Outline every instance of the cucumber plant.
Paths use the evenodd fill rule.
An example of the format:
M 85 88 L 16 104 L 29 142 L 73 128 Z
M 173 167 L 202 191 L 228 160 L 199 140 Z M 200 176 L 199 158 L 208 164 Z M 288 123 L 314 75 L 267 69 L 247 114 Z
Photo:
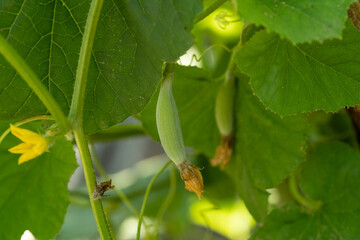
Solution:
M 123 239 L 133 218 L 137 219 L 131 237 L 139 239 L 199 239 L 209 236 L 209 231 L 216 231 L 231 239 L 360 239 L 360 155 L 359 151 L 360 137 L 360 1 L 348 0 L 259 1 L 251 0 L 149 0 L 145 1 L 63 0 L 2 0 L 0 4 L 0 165 L 0 215 L 5 219 L 0 226 L 0 239 L 20 239 L 27 229 L 38 239 L 92 239 Z M 145 134 L 161 144 L 169 162 L 149 160 L 147 166 L 139 164 L 123 172 L 109 176 L 100 163 L 93 146 L 98 141 L 111 141 Z M 212 225 L 206 220 L 209 209 L 219 211 L 242 203 L 251 216 L 246 229 L 236 221 L 226 225 L 219 216 Z M 87 189 L 68 189 L 68 183 L 77 166 L 74 148 L 78 151 Z M 142 124 L 132 125 L 123 122 L 131 116 Z M 125 189 L 119 186 L 122 181 L 129 184 Z M 180 177 L 175 174 L 174 166 L 180 171 Z M 143 177 L 155 168 L 149 178 Z M 201 222 L 208 228 L 197 227 Z M 93 164 L 100 176 L 96 177 Z M 197 209 L 202 204 L 207 210 Z

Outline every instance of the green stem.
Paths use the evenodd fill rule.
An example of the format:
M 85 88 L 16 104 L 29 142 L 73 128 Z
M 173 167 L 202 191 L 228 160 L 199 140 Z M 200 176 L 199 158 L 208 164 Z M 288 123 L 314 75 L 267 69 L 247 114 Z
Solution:
M 194 20 L 194 24 L 198 23 L 199 22 L 208 16 L 212 13 L 227 1 L 228 0 L 218 0 L 215 2 L 203 11 L 198 15 L 196 17 Z
M 74 135 L 79 151 L 81 159 L 87 187 L 91 205 L 99 232 L 101 239 L 105 240 L 108 239 L 112 239 L 112 235 L 111 230 L 106 218 L 101 201 L 102 200 L 92 200 L 91 196 L 95 189 L 96 180 L 94 170 L 90 153 L 86 139 L 83 129 L 74 129 L 73 131 Z
M 150 191 L 154 183 L 159 176 L 172 162 L 173 161 L 168 161 L 160 170 L 152 179 L 149 184 L 146 190 L 140 213 L 137 230 L 137 235 L 136 239 L 139 240 L 140 240 L 140 232 L 143 219 L 144 214 L 147 201 Z
M 110 179 L 108 175 L 102 165 L 97 155 L 93 146 L 93 144 L 90 144 L 90 150 L 91 154 L 93 157 L 95 167 L 98 171 L 102 178 L 106 181 L 107 181 Z M 114 190 L 120 199 L 128 208 L 136 217 L 139 217 L 139 213 L 137 210 L 124 193 L 118 188 L 114 188 Z
M 84 106 L 84 102 L 88 73 L 92 50 L 98 21 L 99 20 L 102 7 L 104 0 L 92 0 L 87 19 L 86 23 L 80 51 L 75 82 L 73 96 L 68 118 L 72 124 L 73 121 L 80 121 L 82 118 Z
M 167 209 L 171 203 L 175 195 L 176 191 L 176 176 L 175 167 L 173 166 L 171 166 L 170 175 L 170 187 L 169 192 L 165 200 L 161 206 L 158 213 L 157 218 L 157 222 L 155 227 L 155 231 L 158 235 L 159 231 L 159 227 L 163 218 L 164 215 Z
M 308 208 L 308 209 L 316 211 L 317 210 L 321 207 L 322 203 L 323 202 L 313 200 L 308 198 L 304 197 L 302 193 L 300 193 L 295 174 L 292 174 L 289 178 L 288 182 L 291 194 L 298 203 Z
M 41 81 L 37 76 L 22 58 L 10 44 L 6 41 L 2 35 L 0 35 L 0 52 L 4 57 L 24 80 L 35 93 L 45 106 L 52 116 L 56 121 L 60 129 L 65 133 L 69 132 L 70 127 L 64 114 L 62 110 L 54 98 L 49 92 L 47 88 L 43 85 Z
M 102 7 L 104 0 L 92 0 L 87 18 L 81 47 L 79 57 L 72 101 L 68 118 L 72 125 L 75 140 L 79 149 L 87 187 L 91 205 L 100 235 L 102 239 L 113 239 L 112 233 L 104 212 L 101 200 L 93 200 L 91 196 L 95 188 L 96 180 L 93 166 L 91 156 L 85 135 L 83 125 L 83 116 L 85 93 L 90 60 L 93 45 L 98 21 L 99 20 Z
M 89 138 L 90 138 L 92 142 L 105 141 L 110 141 L 122 138 L 144 135 L 145 135 L 145 133 L 143 127 L 139 125 L 117 125 L 119 126 L 114 126 L 109 128 L 90 135 Z

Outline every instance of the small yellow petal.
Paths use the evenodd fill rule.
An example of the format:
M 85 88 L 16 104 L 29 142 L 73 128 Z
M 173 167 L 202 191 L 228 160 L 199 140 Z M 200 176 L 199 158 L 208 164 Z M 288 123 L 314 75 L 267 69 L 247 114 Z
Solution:
M 32 150 L 40 155 L 40 154 L 44 153 L 47 149 L 47 147 L 48 145 L 46 140 L 44 138 L 43 140 L 39 142 L 35 145 L 33 146 Z
M 16 127 L 12 125 L 10 125 L 10 129 L 12 134 L 24 142 L 26 142 L 35 144 L 42 140 L 43 138 L 42 136 L 36 133 L 29 130 Z
M 10 125 L 10 128 L 13 135 L 17 137 L 23 141 L 24 142 L 8 150 L 12 153 L 18 154 L 22 154 L 18 160 L 18 164 L 22 164 L 22 163 L 30 160 L 35 158 L 39 156 L 46 151 L 48 146 L 48 142 L 47 139 L 38 134 L 26 129 L 23 129 Z
M 20 154 L 30 151 L 32 151 L 32 149 L 34 145 L 29 143 L 22 143 L 9 149 L 8 151 L 15 154 Z
M 38 154 L 32 151 L 29 151 L 21 155 L 19 159 L 18 158 L 18 163 L 19 165 L 23 163 L 33 159 L 39 156 L 41 154 Z

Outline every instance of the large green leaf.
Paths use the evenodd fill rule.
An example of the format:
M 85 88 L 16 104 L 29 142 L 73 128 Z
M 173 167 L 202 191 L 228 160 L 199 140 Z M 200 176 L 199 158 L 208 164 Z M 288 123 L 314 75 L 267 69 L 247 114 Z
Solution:
M 8 135 L 0 146 L 0 180 L 2 184 L 0 186 L 0 214 L 3 218 L 0 228 L 0 239 L 19 239 L 25 230 L 30 230 L 37 239 L 52 239 L 60 229 L 63 222 L 69 201 L 67 185 L 71 175 L 77 166 L 73 149 L 72 144 L 66 141 L 64 137 L 57 137 L 55 142 L 49 151 L 34 159 L 28 162 L 18 165 L 17 160 L 20 155 L 8 153 L 8 149 L 18 144 L 20 141 L 12 135 Z M 7 124 L 0 124 L 0 133 L 10 125 Z
M 316 151 L 312 153 L 309 160 L 304 164 L 304 168 L 301 175 L 300 184 L 305 194 L 311 198 L 316 200 L 320 200 L 324 203 L 318 212 L 311 214 L 304 212 L 300 208 L 290 205 L 281 210 L 275 210 L 266 218 L 263 226 L 258 228 L 251 239 L 297 239 L 301 240 L 314 239 L 358 239 L 360 232 L 360 156 L 359 152 L 345 144 L 334 142 L 336 143 L 325 144 L 319 147 Z
M 303 160 L 306 146 L 305 143 L 307 136 L 307 122 L 304 115 L 281 118 L 277 115 L 265 109 L 259 101 L 253 94 L 248 83 L 249 78 L 242 74 L 238 74 L 239 78 L 238 90 L 236 104 L 236 128 L 235 151 L 235 157 L 229 167 L 231 173 L 237 181 L 240 193 L 250 211 L 258 221 L 264 216 L 267 204 L 266 189 L 276 187 L 283 179 L 287 177 L 294 168 Z
M 192 20 L 200 9 L 198 1 L 187 0 L 166 1 L 148 1 L 142 2 L 134 0 L 128 1 L 105 1 L 96 34 L 90 66 L 85 109 L 85 127 L 87 132 L 93 132 L 99 129 L 103 129 L 120 122 L 130 115 L 137 113 L 143 109 L 152 96 L 161 77 L 162 61 L 174 61 L 186 51 L 192 45 L 192 38 L 189 32 L 192 27 Z M 90 0 L 56 0 L 46 1 L 36 0 L 32 1 L 14 0 L 0 4 L 0 11 L 1 21 L 0 25 L 1 33 L 34 70 L 59 103 L 64 111 L 68 111 L 71 101 L 79 51 Z M 20 119 L 45 113 L 45 109 L 38 99 L 11 67 L 0 56 L 0 73 L 2 77 L 0 85 L 0 119 Z
M 346 11 L 350 4 L 353 0 L 336 1 L 330 0 L 317 0 L 319 1 L 305 0 L 300 1 L 294 0 L 283 0 L 279 1 L 267 0 L 262 1 L 258 0 L 237 0 L 238 8 L 242 18 L 250 22 L 263 25 L 270 30 L 277 32 L 281 35 L 288 38 L 295 43 L 308 42 L 315 40 L 321 41 L 330 38 L 340 38 L 344 23 L 347 17 Z
M 349 20 L 344 31 L 342 40 L 330 40 L 326 41 L 322 44 L 318 43 L 306 44 L 294 46 L 288 41 L 280 38 L 277 34 L 264 31 L 257 32 L 254 36 L 238 53 L 236 57 L 236 61 L 241 69 L 251 77 L 251 85 L 256 95 L 259 97 L 266 107 L 282 115 L 287 115 L 302 112 L 315 111 L 313 110 L 322 109 L 326 111 L 336 111 L 346 106 L 354 105 L 360 103 L 360 68 L 357 66 L 360 61 L 360 33 Z
M 199 68 L 193 67 L 176 66 L 173 84 L 173 93 L 178 110 L 181 127 L 185 145 L 196 149 L 210 157 L 214 156 L 217 145 L 220 144 L 220 137 L 215 120 L 215 100 L 220 83 L 221 82 L 211 81 L 209 73 Z M 156 124 L 156 120 L 155 116 L 158 93 L 156 93 L 151 100 L 145 109 L 141 114 L 141 120 L 145 129 L 150 136 L 159 141 Z

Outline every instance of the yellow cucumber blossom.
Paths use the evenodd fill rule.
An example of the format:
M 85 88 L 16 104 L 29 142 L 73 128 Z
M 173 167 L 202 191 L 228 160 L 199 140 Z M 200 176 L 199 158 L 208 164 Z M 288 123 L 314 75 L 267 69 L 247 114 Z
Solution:
M 21 164 L 25 162 L 35 158 L 47 151 L 48 146 L 48 142 L 45 137 L 42 136 L 36 133 L 29 130 L 16 127 L 12 125 L 10 125 L 10 129 L 12 134 L 24 142 L 16 146 L 9 149 L 9 152 L 16 154 L 22 154 L 18 160 L 18 164 Z

